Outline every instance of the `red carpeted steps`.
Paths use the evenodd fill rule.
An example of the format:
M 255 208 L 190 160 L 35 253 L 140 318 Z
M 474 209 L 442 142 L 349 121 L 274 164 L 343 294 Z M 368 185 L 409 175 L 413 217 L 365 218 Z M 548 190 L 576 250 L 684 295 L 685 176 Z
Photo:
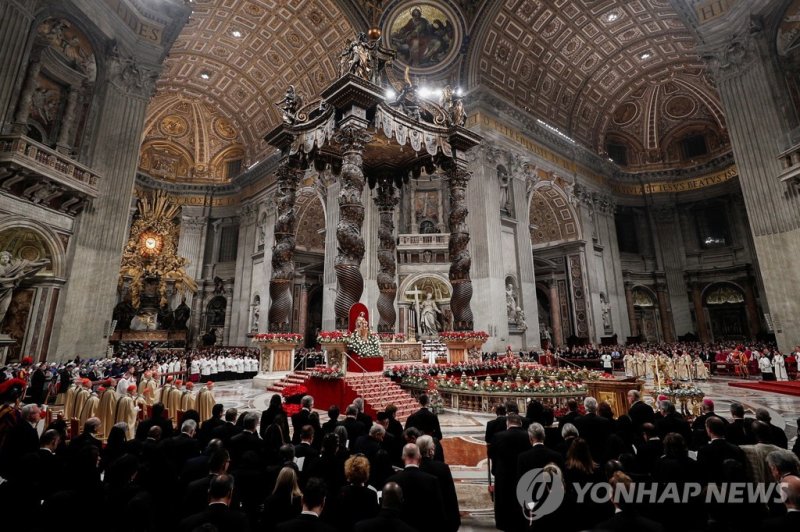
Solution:
M 309 372 L 308 370 L 299 370 L 288 374 L 282 379 L 267 387 L 267 391 L 277 393 L 281 393 L 283 388 L 287 386 L 298 385 L 305 385 L 308 378 Z
M 375 411 L 383 411 L 388 404 L 393 404 L 398 408 L 396 418 L 404 421 L 408 416 L 419 408 L 417 401 L 397 384 L 381 374 L 361 374 L 356 376 L 349 376 L 345 377 L 345 383 Z
M 795 396 L 800 396 L 800 381 L 752 381 L 750 382 L 728 382 L 729 386 L 783 394 Z
M 343 379 L 343 386 L 339 397 L 333 400 L 338 403 L 343 413 L 348 404 L 356 397 L 364 398 L 366 412 L 374 417 L 377 412 L 382 411 L 390 404 L 394 404 L 397 408 L 396 420 L 403 421 L 419 408 L 417 401 L 397 384 L 387 377 L 380 373 L 364 373 L 360 374 L 350 374 Z M 300 370 L 290 374 L 266 388 L 268 392 L 281 393 L 285 386 L 303 385 L 309 388 L 309 394 L 315 396 L 315 380 L 309 378 L 310 370 Z M 324 404 L 328 399 L 327 394 L 323 400 L 319 395 L 315 398 L 316 408 L 328 408 Z

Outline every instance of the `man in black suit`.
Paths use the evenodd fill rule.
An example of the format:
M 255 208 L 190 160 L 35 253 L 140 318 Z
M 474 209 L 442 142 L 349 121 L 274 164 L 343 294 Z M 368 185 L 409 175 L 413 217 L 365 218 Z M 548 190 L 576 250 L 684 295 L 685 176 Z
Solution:
M 181 509 L 186 516 L 202 512 L 207 504 L 208 498 L 208 490 L 213 479 L 228 472 L 230 461 L 230 455 L 226 450 L 220 449 L 213 454 L 210 458 L 206 475 L 189 483 L 184 492 L 183 501 Z
M 396 438 L 393 434 L 389 432 L 390 419 L 388 414 L 385 412 L 378 412 L 376 423 L 384 428 L 383 438 L 381 441 L 380 447 L 387 452 L 393 466 L 394 465 L 400 467 L 402 463 L 401 458 L 403 442 L 401 438 Z
M 662 400 L 659 405 L 662 415 L 657 421 L 655 425 L 658 435 L 662 440 L 668 433 L 677 433 L 684 437 L 684 441 L 690 441 L 691 435 L 691 430 L 689 424 L 684 419 L 676 410 L 674 404 L 667 400 Z
M 613 475 L 609 482 L 614 492 L 613 501 L 616 511 L 612 518 L 597 525 L 593 530 L 598 531 L 620 532 L 627 531 L 648 532 L 659 532 L 663 530 L 662 526 L 656 522 L 641 516 L 636 511 L 634 506 L 625 503 L 625 496 L 620 493 L 624 486 L 626 493 L 632 493 L 632 479 L 623 472 L 617 471 Z
M 436 477 L 420 470 L 421 456 L 417 445 L 409 443 L 403 447 L 403 458 L 405 469 L 390 477 L 387 482 L 395 482 L 400 486 L 404 495 L 402 518 L 409 525 L 419 530 L 439 530 L 444 526 L 445 518 L 441 486 Z
M 372 425 L 373 421 L 371 417 L 364 412 L 364 400 L 360 396 L 353 400 L 353 404 L 356 408 L 358 412 L 357 419 L 365 426 L 365 430 L 368 431 Z
M 644 474 L 648 474 L 653 471 L 653 467 L 656 461 L 663 455 L 664 447 L 660 434 L 652 423 L 648 422 L 641 426 L 643 440 L 636 445 L 636 457 L 640 472 Z
M 654 423 L 655 419 L 655 414 L 653 409 L 641 400 L 641 395 L 639 390 L 630 390 L 627 394 L 627 399 L 630 406 L 629 407 L 628 416 L 630 417 L 635 430 L 639 431 L 644 423 Z
M 780 532 L 800 529 L 800 477 L 793 475 L 786 475 L 781 481 L 781 488 L 786 509 L 786 515 L 763 521 L 761 530 L 764 532 Z
M 164 417 L 165 406 L 161 402 L 153 404 L 151 411 L 151 417 L 141 422 L 137 427 L 135 436 L 137 440 L 145 440 L 151 427 L 156 426 L 160 427 L 163 440 L 169 438 L 173 435 L 172 421 Z
M 517 481 L 527 472 L 534 469 L 540 469 L 549 464 L 552 463 L 563 469 L 564 461 L 561 454 L 545 446 L 546 436 L 545 428 L 540 423 L 533 423 L 527 428 L 528 435 L 531 445 L 530 449 L 520 454 L 517 461 Z
M 329 420 L 322 424 L 321 427 L 323 434 L 326 434 L 334 432 L 335 428 L 339 423 L 338 419 L 340 415 L 340 408 L 336 405 L 331 405 L 328 410 Z
M 567 408 L 568 412 L 564 415 L 558 418 L 559 424 L 559 428 L 562 428 L 565 424 L 570 423 L 574 424 L 575 419 L 579 417 L 580 415 L 577 401 L 573 399 L 569 399 L 567 403 Z
M 494 506 L 496 527 L 501 530 L 516 530 L 522 526 L 522 513 L 516 498 L 517 468 L 519 456 L 532 447 L 526 430 L 522 428 L 522 421 L 519 415 L 515 413 L 511 413 L 506 416 L 507 430 L 496 435 L 491 450 L 490 458 L 492 465 L 492 472 L 495 478 L 494 495 Z
M 302 397 L 301 402 L 301 410 L 291 416 L 291 418 L 293 433 L 291 443 L 295 445 L 300 444 L 301 428 L 307 425 L 312 425 L 316 431 L 321 431 L 318 421 L 313 423 L 309 418 L 314 404 L 313 396 L 307 395 Z
M 388 433 L 392 434 L 397 440 L 397 441 L 402 442 L 403 427 L 401 423 L 396 419 L 397 408 L 394 404 L 390 404 L 384 409 L 388 417 L 388 420 L 386 428 Z
M 581 437 L 587 441 L 594 461 L 598 463 L 603 463 L 606 443 L 613 430 L 613 426 L 611 420 L 596 414 L 598 405 L 597 400 L 593 397 L 586 397 L 584 401 L 584 406 L 586 410 L 586 414 L 575 419 L 574 425 L 577 427 Z
M 183 422 L 180 433 L 174 437 L 163 440 L 162 446 L 167 457 L 173 465 L 174 471 L 178 472 L 182 471 L 185 464 L 190 459 L 200 455 L 200 442 L 195 438 L 196 426 L 196 422 L 190 419 Z
M 354 532 L 416 532 L 416 530 L 401 520 L 401 513 L 403 505 L 403 498 L 402 489 L 396 482 L 388 482 L 382 488 L 381 509 L 377 517 L 357 522 L 354 528 Z
M 232 438 L 242 431 L 242 427 L 236 425 L 238 414 L 238 410 L 235 408 L 230 408 L 225 411 L 225 419 L 224 424 L 218 426 L 212 430 L 211 434 L 213 438 L 222 440 L 223 444 L 228 447 Z
M 212 416 L 207 420 L 202 420 L 198 437 L 203 445 L 207 445 L 212 438 L 213 431 L 218 427 L 224 426 L 225 422 L 223 418 L 224 410 L 224 406 L 218 402 L 212 408 Z
M 216 453 L 224 448 L 221 440 L 217 439 L 212 439 L 206 446 L 201 455 L 190 459 L 185 463 L 180 475 L 181 480 L 184 485 L 201 478 L 207 474 L 210 460 Z
M 14 503 L 14 494 L 18 495 L 21 506 L 15 508 L 23 516 L 26 510 L 35 512 L 40 508 L 41 502 L 60 489 L 64 474 L 62 460 L 55 454 L 61 437 L 58 431 L 51 429 L 44 432 L 39 440 L 39 449 L 35 452 L 22 456 L 19 461 L 19 471 L 24 474 L 16 475 L 10 494 L 13 500 L 8 502 Z
M 698 449 L 708 443 L 708 437 L 705 426 L 706 420 L 710 417 L 717 417 L 722 420 L 725 425 L 727 425 L 728 421 L 715 413 L 715 405 L 712 399 L 708 398 L 704 398 L 701 408 L 702 414 L 696 417 L 691 426 L 692 434 L 691 444 L 693 449 Z
M 276 532 L 333 532 L 336 530 L 329 525 L 321 521 L 319 517 L 323 510 L 325 504 L 326 488 L 323 481 L 317 478 L 311 478 L 303 491 L 302 502 L 302 513 L 297 517 L 279 524 L 275 527 Z
M 732 420 L 727 427 L 725 435 L 725 439 L 732 444 L 739 445 L 754 444 L 755 440 L 750 433 L 749 424 L 753 418 L 745 419 L 744 407 L 739 403 L 731 403 L 730 410 Z
M 487 422 L 485 433 L 485 440 L 487 447 L 487 457 L 491 445 L 496 434 L 505 430 L 506 430 L 506 410 L 505 405 L 501 404 L 495 407 L 496 418 Z
M 771 423 L 771 417 L 768 410 L 764 408 L 758 408 L 756 411 L 756 419 L 768 425 L 770 434 L 769 441 L 768 443 L 775 445 L 784 449 L 788 449 L 788 439 L 785 431 Z
M 99 418 L 94 417 L 87 419 L 84 425 L 83 432 L 78 436 L 71 439 L 68 448 L 68 452 L 71 457 L 77 456 L 77 455 L 85 446 L 95 446 L 99 452 L 102 448 L 102 442 L 96 435 L 101 423 Z
M 461 524 L 459 507 L 454 483 L 451 471 L 448 465 L 433 458 L 435 449 L 434 439 L 428 435 L 423 435 L 418 438 L 416 442 L 421 455 L 420 469 L 424 472 L 428 473 L 434 476 L 438 479 L 444 505 L 445 531 L 454 531 L 458 530 Z
M 439 440 L 443 438 L 438 418 L 435 414 L 428 409 L 429 397 L 424 393 L 419 396 L 418 401 L 421 408 L 416 412 L 410 415 L 406 422 L 405 429 L 412 427 L 419 429 L 424 434 L 430 435 Z
M 203 511 L 186 518 L 180 523 L 180 532 L 192 532 L 204 525 L 212 525 L 217 532 L 249 532 L 250 528 L 247 520 L 244 515 L 239 512 L 230 509 L 234 483 L 232 476 L 225 474 L 217 476 L 211 480 L 208 491 L 208 498 L 209 502 L 207 508 Z
M 259 419 L 258 413 L 252 412 L 247 412 L 244 416 L 242 431 L 231 437 L 228 447 L 230 451 L 232 462 L 236 465 L 240 463 L 244 454 L 250 451 L 255 452 L 258 456 L 262 456 L 264 452 L 264 447 L 263 442 L 257 433 L 256 429 Z
M 315 435 L 314 428 L 310 425 L 305 425 L 300 431 L 301 442 L 294 446 L 294 453 L 299 472 L 299 482 L 301 489 L 304 487 L 309 479 L 309 472 L 314 470 L 315 464 L 319 461 L 320 457 L 319 451 L 312 445 Z
M 27 454 L 36 452 L 39 447 L 39 437 L 35 427 L 40 418 L 40 408 L 35 404 L 27 404 L 21 409 L 19 422 L 7 433 L 0 456 L 2 456 L 2 474 L 15 476 L 19 467 L 17 459 Z
M 710 441 L 708 445 L 699 449 L 697 456 L 697 463 L 703 479 L 707 482 L 713 482 L 717 483 L 727 481 L 724 465 L 726 460 L 736 460 L 744 469 L 746 457 L 744 453 L 738 446 L 726 441 L 724 436 L 725 430 L 725 425 L 718 417 L 709 417 L 706 421 L 706 430 Z
M 353 405 L 349 405 L 345 410 L 346 415 L 345 419 L 338 424 L 346 428 L 348 437 L 348 447 L 350 450 L 354 450 L 355 443 L 362 435 L 366 434 L 366 428 L 362 422 L 358 421 L 357 416 L 358 412 L 356 407 Z
M 367 434 L 362 435 L 356 440 L 352 449 L 353 452 L 362 454 L 373 464 L 377 453 L 382 449 L 382 442 L 385 435 L 385 429 L 379 424 L 372 425 Z

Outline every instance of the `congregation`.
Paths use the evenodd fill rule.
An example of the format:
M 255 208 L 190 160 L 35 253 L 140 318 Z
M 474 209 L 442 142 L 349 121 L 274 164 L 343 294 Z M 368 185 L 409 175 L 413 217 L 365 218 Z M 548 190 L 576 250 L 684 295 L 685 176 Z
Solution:
M 214 399 L 214 382 L 202 377 L 207 360 L 257 360 L 253 352 L 228 349 L 221 352 L 191 351 L 184 354 L 127 353 L 124 358 L 72 362 L 58 366 L 23 364 L 6 368 L 0 387 L 3 401 L 0 422 L 0 500 L 26 515 L 65 513 L 83 502 L 91 501 L 95 518 L 110 530 L 138 531 L 317 530 L 457 530 L 462 522 L 455 482 L 445 459 L 440 424 L 424 393 L 419 397 L 420 407 L 402 426 L 392 405 L 370 418 L 360 397 L 350 405 L 329 405 L 326 420 L 309 395 L 294 410 L 276 393 L 263 413 L 226 408 Z M 588 396 L 582 404 L 572 399 L 563 413 L 532 399 L 522 414 L 516 401 L 500 405 L 485 431 L 496 527 L 501 530 L 626 530 L 712 530 L 782 530 L 796 522 L 800 490 L 800 439 L 789 449 L 789 440 L 764 408 L 747 417 L 741 404 L 733 404 L 728 414 L 717 413 L 712 399 L 703 400 L 701 416 L 686 418 L 663 396 L 653 405 L 631 389 L 627 414 L 617 415 L 607 403 Z M 784 504 L 702 504 L 700 494 L 688 501 L 620 505 L 610 499 L 578 502 L 580 487 L 602 482 L 624 487 L 653 481 L 659 490 L 696 481 L 707 487 L 732 482 L 779 483 L 789 491 Z M 563 482 L 564 500 L 554 512 L 536 520 L 526 520 L 515 493 L 524 474 L 540 467 Z M 659 348 L 622 350 L 619 359 L 669 360 L 700 356 L 688 349 Z M 50 398 L 65 409 L 40 434 L 35 430 Z M 41 383 L 44 371 L 57 388 L 53 397 Z M 37 519 L 28 519 L 22 529 L 44 529 Z M 69 530 L 83 525 L 72 519 L 64 525 Z M 662 371 L 668 364 L 655 364 L 652 371 Z M 706 349 L 712 358 L 723 348 Z M 635 363 L 624 364 L 626 375 Z

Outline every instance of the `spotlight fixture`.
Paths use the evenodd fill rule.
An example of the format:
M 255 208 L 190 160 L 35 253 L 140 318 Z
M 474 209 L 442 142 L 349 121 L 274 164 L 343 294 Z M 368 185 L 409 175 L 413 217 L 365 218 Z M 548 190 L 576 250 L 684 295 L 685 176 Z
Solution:
M 647 60 L 651 58 L 652 57 L 652 53 L 648 51 L 649 52 L 644 52 L 638 56 L 642 60 Z
M 394 100 L 397 96 L 396 92 L 391 88 L 387 88 L 385 92 L 385 98 L 388 100 Z
M 201 71 L 199 75 L 201 79 L 205 80 L 209 80 L 211 76 L 211 73 L 208 71 L 203 70 L 205 71 Z
M 616 12 L 610 12 L 612 13 L 608 13 L 605 17 L 605 21 L 609 23 L 615 22 L 615 21 L 619 19 L 619 14 Z
M 238 30 L 233 30 L 232 32 L 231 30 L 231 35 L 235 38 L 241 38 L 242 36 L 242 32 Z

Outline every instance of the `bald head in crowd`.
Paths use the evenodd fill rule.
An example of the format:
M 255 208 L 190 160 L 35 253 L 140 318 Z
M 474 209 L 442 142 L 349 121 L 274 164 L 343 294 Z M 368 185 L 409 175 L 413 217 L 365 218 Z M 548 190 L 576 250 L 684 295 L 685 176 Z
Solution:
M 419 466 L 421 458 L 419 449 L 417 445 L 412 443 L 404 445 L 402 455 L 403 461 L 406 466 L 413 465 Z

